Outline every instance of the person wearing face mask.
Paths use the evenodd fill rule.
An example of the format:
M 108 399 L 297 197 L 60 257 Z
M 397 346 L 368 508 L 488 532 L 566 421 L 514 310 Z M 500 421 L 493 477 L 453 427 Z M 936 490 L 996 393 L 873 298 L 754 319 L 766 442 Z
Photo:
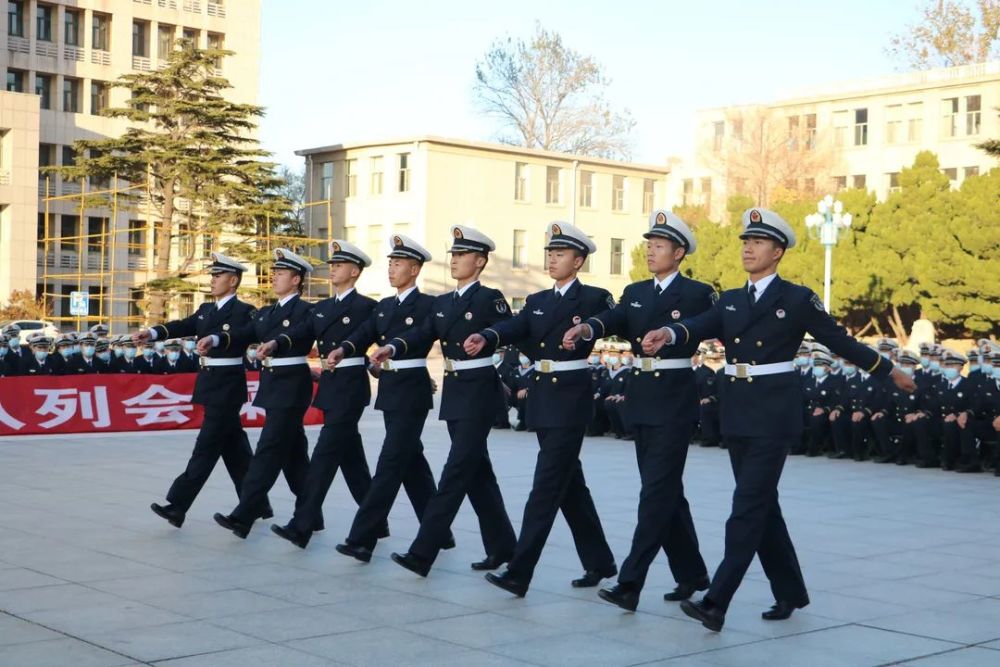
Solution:
M 198 363 L 199 356 L 196 351 L 197 347 L 197 336 L 188 336 L 182 338 L 182 354 L 188 359 L 194 363 L 197 368 L 199 361 Z
M 873 411 L 878 407 L 880 386 L 869 374 L 859 371 L 856 365 L 843 359 L 842 370 L 844 385 L 841 401 L 830 414 L 830 418 L 836 452 L 830 456 L 837 459 L 852 458 L 857 461 L 864 461 L 869 456 L 869 444 L 870 418 Z
M 627 385 L 631 376 L 623 363 L 623 359 L 617 351 L 612 351 L 608 356 L 608 371 L 601 392 L 603 398 L 604 410 L 607 415 L 611 432 L 617 440 L 629 439 L 630 435 L 626 426 L 625 405 Z
M 71 373 L 71 368 L 75 358 L 75 337 L 70 333 L 63 333 L 55 337 L 54 343 L 55 353 L 49 357 L 53 365 L 55 375 L 67 375 Z
M 683 262 L 698 249 L 695 235 L 681 218 L 663 209 L 651 211 L 646 234 L 645 260 L 652 278 L 627 285 L 617 305 L 588 319 L 565 333 L 562 345 L 574 345 L 578 339 L 619 335 L 629 342 L 631 353 L 638 356 L 623 396 L 624 424 L 632 430 L 641 486 L 637 511 L 638 519 L 628 555 L 623 564 L 616 586 L 599 591 L 600 598 L 628 611 L 635 611 L 652 562 L 662 548 L 677 587 L 663 596 L 665 601 L 683 601 L 709 586 L 707 567 L 702 557 L 689 505 L 684 493 L 683 476 L 698 409 L 698 389 L 691 359 L 702 340 L 692 339 L 676 345 L 643 345 L 650 333 L 664 326 L 711 311 L 717 295 L 710 285 L 686 277 L 680 270 Z
M 250 343 L 244 356 L 243 365 L 246 371 L 260 371 L 262 367 L 261 361 L 258 357 L 258 343 Z
M 222 458 L 238 496 L 253 453 L 240 419 L 240 411 L 248 396 L 246 374 L 242 367 L 242 350 L 233 339 L 233 331 L 246 326 L 256 313 L 255 307 L 237 298 L 237 291 L 247 267 L 230 257 L 213 252 L 211 256 L 209 290 L 214 300 L 205 302 L 191 316 L 142 330 L 121 340 L 125 355 L 112 364 L 123 373 L 134 361 L 136 344 L 152 340 L 194 335 L 205 341 L 206 353 L 201 356 L 191 402 L 204 407 L 203 421 L 184 471 L 174 479 L 166 495 L 167 504 L 151 503 L 150 510 L 176 528 L 181 527 L 190 508 L 218 462 Z M 261 518 L 270 518 L 273 513 L 268 503 L 261 508 Z
M 25 350 L 21 344 L 21 330 L 19 326 L 15 324 L 8 324 L 0 332 L 7 339 L 8 347 L 8 351 L 5 360 L 8 367 L 8 376 L 14 376 L 21 375 L 25 364 L 31 355 Z
M 94 334 L 88 332 L 83 334 L 78 338 L 81 349 L 80 355 L 74 355 L 67 363 L 66 374 L 77 375 L 96 374 L 101 372 L 107 368 L 102 368 L 103 362 L 96 358 L 96 349 L 97 339 Z
M 945 470 L 952 470 L 965 473 L 982 472 L 973 425 L 975 395 L 977 388 L 975 381 L 965 378 L 961 374 L 966 362 L 965 356 L 955 351 L 945 348 L 941 357 L 943 382 L 938 397 L 937 407 L 942 426 L 941 466 Z
M 843 378 L 831 374 L 833 359 L 831 354 L 824 349 L 818 349 L 814 347 L 812 358 L 812 368 L 813 382 L 807 386 L 806 392 L 809 414 L 808 430 L 809 436 L 806 455 L 812 457 L 821 455 L 828 449 L 831 438 L 831 413 L 840 404 L 844 383 Z
M 806 452 L 809 440 L 809 426 L 810 418 L 809 401 L 807 397 L 807 390 L 814 381 L 812 370 L 812 359 L 813 343 L 804 340 L 800 345 L 793 363 L 798 372 L 798 377 L 802 391 L 802 406 L 801 404 L 803 429 L 800 440 L 794 442 L 789 453 L 793 455 L 801 455 Z
M 1000 348 L 994 350 L 980 341 L 982 352 L 983 364 L 981 369 L 983 376 L 977 396 L 975 409 L 976 415 L 983 426 L 981 432 L 981 440 L 992 454 L 990 459 L 994 475 L 1000 477 Z
M 136 359 L 137 374 L 157 374 L 156 370 L 159 359 L 154 341 L 147 341 L 138 349 L 139 353 Z
M 918 384 L 915 391 L 907 393 L 888 381 L 883 384 L 878 409 L 872 412 L 871 425 L 879 455 L 875 460 L 879 463 L 894 463 L 904 466 L 914 460 L 917 451 L 928 451 L 932 448 L 927 427 L 931 404 L 927 390 Z M 916 353 L 900 348 L 894 356 L 901 372 L 914 378 L 921 359 Z M 937 458 L 932 461 L 917 460 L 916 467 L 937 467 Z
M 114 358 L 111 364 L 111 373 L 136 374 L 140 373 L 137 364 L 137 346 L 130 337 L 120 340 L 121 356 Z
M 30 376 L 47 375 L 56 375 L 56 365 L 52 358 L 51 349 L 53 343 L 53 339 L 40 333 L 30 335 L 28 342 L 30 356 L 23 369 L 22 375 Z
M 154 361 L 154 373 L 163 375 L 196 372 L 197 369 L 190 360 L 186 359 L 182 353 L 182 344 L 180 338 L 175 338 L 164 341 L 164 356 Z
M 585 434 L 590 437 L 599 437 L 607 433 L 610 427 L 609 418 L 605 408 L 603 390 L 606 384 L 609 367 L 608 363 L 609 351 L 592 350 L 588 360 L 592 389 L 594 397 L 594 414 Z
M 7 359 L 9 352 L 9 345 L 6 337 L 0 334 L 0 377 L 6 377 L 12 375 Z
M 507 407 L 510 390 L 506 382 L 512 369 L 517 364 L 512 361 L 508 348 L 500 348 L 492 354 L 492 361 L 498 377 L 501 383 L 501 390 L 497 402 L 492 429 L 505 430 L 510 428 L 509 416 Z
M 95 365 L 97 366 L 99 374 L 109 373 L 111 365 L 112 355 L 110 348 L 110 341 L 106 338 L 100 338 L 96 341 L 95 348 Z
M 511 406 L 517 409 L 515 431 L 524 431 L 528 430 L 525 417 L 528 393 L 534 381 L 534 370 L 531 360 L 522 353 L 518 353 L 518 366 L 512 376 L 511 385 Z
M 709 353 L 709 347 L 703 343 L 692 357 L 692 367 L 694 372 L 699 401 L 697 431 L 694 440 L 704 447 L 718 446 L 718 439 L 716 402 L 717 390 L 717 376 L 715 371 L 704 363 Z

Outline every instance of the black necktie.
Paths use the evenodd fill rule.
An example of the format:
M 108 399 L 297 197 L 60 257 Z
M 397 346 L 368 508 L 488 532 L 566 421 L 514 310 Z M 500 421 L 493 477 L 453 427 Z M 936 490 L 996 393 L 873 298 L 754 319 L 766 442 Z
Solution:
M 659 283 L 658 282 L 655 286 L 655 293 L 658 295 L 662 294 L 663 290 L 663 289 Z
M 750 283 L 748 287 L 748 292 L 747 290 L 749 302 L 752 307 L 756 302 L 755 293 L 756 295 L 756 288 L 754 284 Z
M 560 300 L 563 296 L 562 292 L 558 290 L 555 291 L 555 292 L 557 300 Z
M 456 290 L 457 291 L 453 292 L 453 302 L 457 302 L 460 296 L 458 291 Z
M 398 307 L 401 303 L 400 298 L 397 296 L 394 301 L 394 305 Z

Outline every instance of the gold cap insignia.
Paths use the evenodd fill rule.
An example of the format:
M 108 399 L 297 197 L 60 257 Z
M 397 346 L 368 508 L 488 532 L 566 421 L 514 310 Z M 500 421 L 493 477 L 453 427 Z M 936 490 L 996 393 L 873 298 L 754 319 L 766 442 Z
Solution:
M 750 213 L 750 221 L 753 223 L 759 223 L 763 220 L 759 211 L 753 208 Z
M 454 238 L 458 239 L 462 239 L 463 238 L 463 234 L 462 230 L 458 227 L 453 228 L 453 234 Z
M 658 212 L 655 218 L 655 224 L 665 224 L 666 222 L 666 218 L 665 214 L 661 211 L 662 212 Z
M 401 247 L 404 245 L 402 239 L 398 236 L 394 236 L 393 239 L 393 243 L 395 247 Z
M 561 227 L 557 224 L 552 224 L 551 229 L 552 234 L 555 235 L 561 235 L 562 233 Z

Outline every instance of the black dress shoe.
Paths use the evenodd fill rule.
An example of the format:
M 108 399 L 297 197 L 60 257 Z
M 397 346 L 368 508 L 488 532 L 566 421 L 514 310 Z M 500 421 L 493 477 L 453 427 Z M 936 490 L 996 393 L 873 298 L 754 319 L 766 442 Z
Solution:
M 795 609 L 800 608 L 800 606 L 789 602 L 781 601 L 777 601 L 769 610 L 761 613 L 762 619 L 771 621 L 776 620 L 785 620 L 789 618 Z
M 485 559 L 471 563 L 471 569 L 477 571 L 496 570 L 511 559 L 509 556 L 504 556 L 506 557 L 488 555 Z
M 625 610 L 632 612 L 636 611 L 639 600 L 639 591 L 630 585 L 624 584 L 619 584 L 609 589 L 599 589 L 598 596 L 602 599 L 616 605 Z
M 528 590 L 528 583 L 518 579 L 507 570 L 499 576 L 491 572 L 485 575 L 485 579 L 492 584 L 518 597 L 523 598 Z
M 233 534 L 242 539 L 246 538 L 251 529 L 251 526 L 243 523 L 230 515 L 224 515 L 220 513 L 215 513 L 213 519 L 221 526 L 233 532 Z
M 366 563 L 370 562 L 372 555 L 372 551 L 365 547 L 358 545 L 353 545 L 349 543 L 343 543 L 335 546 L 336 551 L 340 553 L 351 557 Z
M 185 512 L 182 511 L 170 504 L 163 506 L 153 502 L 150 507 L 152 511 L 176 528 L 180 528 L 183 524 L 185 519 Z
M 413 554 L 407 552 L 402 554 L 395 553 L 391 553 L 390 557 L 392 561 L 422 577 L 427 577 L 432 565 L 423 559 Z
M 271 531 L 280 537 L 296 545 L 301 549 L 305 549 L 310 539 L 311 535 L 306 535 L 299 532 L 289 526 L 281 526 L 277 524 L 271 524 Z
M 710 584 L 709 580 L 706 576 L 692 583 L 678 583 L 675 589 L 670 593 L 666 593 L 663 597 L 666 602 L 678 602 L 689 599 L 695 592 L 707 590 Z
M 725 621 L 725 613 L 719 608 L 710 602 L 703 600 L 696 602 L 692 602 L 689 600 L 685 600 L 680 603 L 680 609 L 688 616 L 701 622 L 703 626 L 712 631 L 717 632 L 721 631 Z
M 456 543 L 453 535 L 452 537 L 451 535 L 441 548 L 443 550 L 450 550 L 456 548 Z
M 584 573 L 582 577 L 571 581 L 572 588 L 580 588 L 595 587 L 605 578 L 609 578 L 615 576 L 618 572 L 617 567 L 613 566 L 609 569 L 604 571 L 595 571 L 589 570 Z

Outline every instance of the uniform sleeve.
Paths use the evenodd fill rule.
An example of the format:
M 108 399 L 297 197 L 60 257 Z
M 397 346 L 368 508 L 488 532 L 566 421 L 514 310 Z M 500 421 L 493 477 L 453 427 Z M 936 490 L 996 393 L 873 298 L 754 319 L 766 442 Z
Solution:
M 826 312 L 820 299 L 814 292 L 809 291 L 809 303 L 806 307 L 807 311 L 805 329 L 813 338 L 827 347 L 835 354 L 846 359 L 860 368 L 877 377 L 886 377 L 893 368 L 892 362 L 884 358 L 878 353 L 854 338 Z
M 675 334 L 675 344 L 684 345 L 693 341 L 700 341 L 723 338 L 722 321 L 722 307 L 718 301 L 708 309 L 699 315 L 665 326 Z
M 584 321 L 591 327 L 594 338 L 602 338 L 613 335 L 624 335 L 627 324 L 627 315 L 624 304 L 629 298 L 629 290 L 627 286 L 619 302 L 612 307 Z
M 251 343 L 258 342 L 255 325 L 259 312 L 255 309 L 249 308 L 243 322 L 239 325 L 232 323 L 230 330 L 218 333 L 219 341 L 218 349 L 228 352 L 238 352 L 242 354 Z
M 178 338 L 190 336 L 196 334 L 196 325 L 198 316 L 202 309 L 200 308 L 187 318 L 172 321 L 152 327 L 152 330 L 156 331 L 156 340 L 164 340 L 170 338 Z
M 296 343 L 310 343 L 316 340 L 317 330 L 316 310 L 314 307 L 308 314 L 308 315 L 292 326 L 285 332 L 274 339 L 277 345 L 276 351 L 280 352 L 284 352 L 291 349 Z

